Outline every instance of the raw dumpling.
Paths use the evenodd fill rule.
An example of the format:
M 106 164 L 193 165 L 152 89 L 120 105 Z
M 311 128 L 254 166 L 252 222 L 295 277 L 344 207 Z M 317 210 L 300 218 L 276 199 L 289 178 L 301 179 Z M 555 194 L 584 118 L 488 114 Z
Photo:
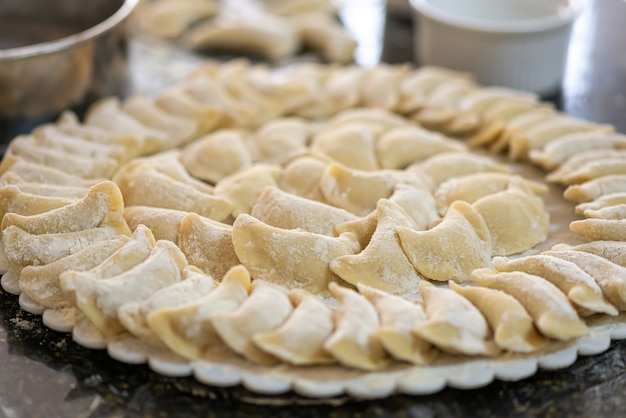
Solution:
M 450 204 L 458 199 L 472 204 L 482 197 L 506 190 L 509 186 L 512 179 L 517 178 L 535 194 L 544 194 L 548 192 L 548 187 L 544 184 L 524 179 L 513 175 L 509 173 L 489 172 L 482 172 L 459 177 L 454 177 L 447 180 L 440 184 L 434 194 L 438 209 L 440 214 L 445 214 Z
M 417 230 L 426 230 L 436 221 L 440 219 L 437 209 L 435 200 L 430 191 L 420 186 L 408 183 L 397 183 L 394 188 L 392 194 L 389 198 L 390 201 L 395 203 L 402 208 L 413 221 Z
M 546 255 L 533 255 L 516 259 L 507 259 L 503 257 L 495 257 L 492 262 L 495 268 L 501 272 L 520 271 L 543 278 L 558 287 L 578 309 L 579 314 L 586 316 L 596 313 L 602 313 L 615 316 L 618 312 L 605 298 L 600 288 L 593 278 L 575 264 L 562 259 Z
M 394 358 L 416 364 L 421 365 L 430 363 L 437 356 L 437 350 L 429 343 L 417 337 L 412 331 L 416 324 L 426 321 L 426 315 L 422 305 L 414 301 L 410 301 L 398 296 L 389 294 L 359 283 L 357 287 L 360 294 L 364 296 L 375 308 L 380 319 L 380 325 L 377 332 L 378 338 L 387 352 Z
M 563 196 L 568 200 L 579 203 L 595 200 L 604 195 L 621 192 L 626 192 L 626 174 L 614 174 L 597 178 L 578 185 L 569 186 L 564 192 Z
M 313 137 L 310 149 L 312 153 L 318 154 L 322 155 L 347 167 L 354 169 L 368 171 L 373 171 L 378 169 L 378 162 L 375 151 L 376 138 L 374 133 L 365 126 L 354 123 L 343 123 L 336 126 L 327 128 Z
M 533 323 L 533 319 L 518 300 L 502 291 L 478 286 L 460 286 L 453 282 L 449 282 L 450 288 L 467 299 L 483 313 L 494 333 L 494 342 L 501 348 L 509 351 L 526 353 L 536 351 L 545 346 L 548 341 L 538 333 Z
M 422 162 L 409 166 L 408 171 L 418 174 L 425 175 L 432 181 L 432 186 L 431 190 L 435 191 L 437 187 L 446 180 L 455 177 L 482 172 L 495 172 L 506 173 L 510 172 L 510 168 L 504 164 L 500 164 L 488 157 L 470 153 L 460 152 L 448 152 L 434 155 Z
M 570 230 L 574 232 L 582 234 L 588 241 L 626 241 L 626 219 L 600 219 L 588 218 L 588 219 L 573 221 L 570 225 Z
M 594 241 L 590 242 L 571 246 L 564 244 L 558 244 L 552 247 L 552 251 L 558 251 L 569 250 L 587 252 L 600 256 L 612 262 L 621 266 L 626 267 L 626 242 L 620 241 Z
M 332 363 L 335 359 L 323 349 L 323 343 L 330 336 L 334 329 L 333 311 L 319 299 L 311 294 L 300 289 L 290 291 L 289 296 L 294 306 L 294 310 L 283 324 L 277 329 L 262 333 L 256 333 L 253 337 L 254 344 L 266 352 L 286 362 L 296 365 L 308 365 Z
M 88 271 L 83 272 L 67 271 L 61 275 L 61 286 L 65 289 L 71 289 L 77 306 L 105 336 L 113 336 L 121 333 L 125 330 L 118 317 L 118 309 L 128 303 L 146 300 L 156 291 L 181 281 L 182 277 L 182 270 L 186 267 L 187 263 L 184 256 L 172 242 L 163 240 L 157 242 L 149 257 L 137 265 L 118 275 L 104 280 L 94 276 Z
M 354 285 L 363 284 L 394 294 L 403 294 L 415 292 L 421 279 L 404 252 L 395 231 L 400 226 L 410 229 L 414 229 L 414 224 L 401 207 L 386 199 L 380 199 L 377 205 L 377 226 L 367 246 L 360 253 L 352 255 L 345 255 L 331 260 L 330 265 L 331 270 L 345 281 Z
M 42 213 L 68 205 L 77 201 L 79 199 L 75 198 L 48 196 L 44 196 L 32 193 L 24 192 L 16 185 L 7 185 L 0 188 L 0 219 L 9 212 L 25 216 L 35 215 Z
M 626 268 L 612 262 L 598 255 L 582 251 L 566 250 L 560 250 L 558 251 L 546 251 L 541 254 L 557 257 L 575 264 L 593 278 L 602 290 L 608 301 L 621 311 L 626 310 Z
M 535 324 L 540 332 L 547 337 L 565 341 L 582 336 L 588 332 L 585 322 L 581 320 L 563 292 L 549 281 L 537 276 L 519 271 L 509 272 L 498 272 L 487 269 L 477 269 L 472 273 L 472 277 L 479 285 L 494 289 L 501 290 L 517 299 L 526 309 L 533 318 Z
M 326 202 L 320 186 L 320 180 L 329 164 L 323 157 L 303 156 L 295 159 L 285 166 L 278 181 L 279 187 L 286 192 L 312 200 L 322 202 Z
M 285 289 L 263 280 L 256 279 L 252 282 L 250 295 L 234 312 L 217 312 L 212 317 L 213 326 L 224 343 L 247 359 L 256 363 L 267 364 L 276 363 L 276 358 L 258 348 L 253 341 L 253 337 L 257 334 L 261 334 L 275 330 L 285 322 L 292 311 L 293 307 Z
M 313 132 L 313 129 L 307 121 L 303 119 L 292 117 L 294 118 L 282 118 L 271 121 L 264 125 L 251 135 L 247 143 L 253 160 L 256 162 L 260 162 L 268 164 L 284 164 L 293 158 L 307 153 L 309 139 Z
M 276 182 L 282 172 L 279 166 L 256 164 L 248 168 L 231 175 L 220 180 L 215 189 L 215 194 L 233 202 L 234 208 L 231 214 L 234 218 L 242 213 L 250 213 L 251 209 L 266 187 L 277 186 Z
M 331 260 L 344 255 L 353 254 L 358 247 L 356 240 L 352 235 L 345 234 L 337 238 L 298 230 L 289 230 L 273 227 L 264 223 L 249 215 L 241 214 L 235 221 L 233 225 L 233 242 L 236 254 L 241 263 L 247 268 L 255 279 L 261 279 L 285 286 L 289 289 L 301 288 L 315 294 L 326 295 L 328 284 L 341 279 L 332 272 L 329 266 Z
M 243 136 L 240 132 L 233 130 L 222 130 L 200 138 L 189 145 L 184 149 L 181 156 L 181 160 L 188 171 L 191 175 L 199 179 L 215 184 L 223 178 L 245 168 L 249 167 L 252 163 L 250 155 L 245 144 Z
M 416 162 L 424 160 L 434 155 L 445 152 L 462 152 L 467 150 L 467 146 L 460 142 L 431 131 L 415 126 L 405 126 L 391 129 L 383 134 L 376 142 L 376 153 L 382 169 L 403 169 Z
M 428 231 L 417 231 L 401 226 L 396 229 L 405 253 L 419 274 L 428 279 L 446 281 L 450 279 L 461 282 L 469 280 L 471 271 L 477 268 L 490 266 L 492 251 L 492 245 L 489 230 L 482 216 L 470 205 L 464 202 L 458 201 L 453 203 L 443 219 L 438 225 Z
M 148 314 L 147 319 L 148 325 L 164 344 L 175 353 L 190 360 L 194 360 L 210 357 L 212 350 L 224 346 L 214 328 L 211 319 L 213 315 L 219 312 L 231 312 L 236 310 L 249 296 L 251 281 L 250 275 L 243 266 L 237 266 L 230 269 L 215 289 L 202 298 L 184 305 L 154 310 Z
M 51 185 L 68 186 L 87 188 L 107 179 L 85 179 L 76 175 L 70 174 L 58 169 L 40 164 L 16 159 L 10 156 L 4 156 L 0 165 L 0 173 L 3 177 L 10 173 L 19 177 L 26 182 L 39 183 Z
M 349 36 L 335 16 L 326 12 L 307 12 L 292 15 L 289 20 L 295 27 L 299 37 L 304 46 L 314 51 L 318 54 L 326 61 L 330 62 L 347 63 L 353 61 L 353 57 L 357 44 L 355 40 Z
M 216 288 L 217 284 L 213 278 L 205 274 L 194 266 L 188 265 L 183 271 L 183 280 L 157 291 L 146 300 L 128 303 L 118 308 L 118 317 L 121 323 L 130 333 L 144 341 L 157 346 L 163 346 L 163 343 L 150 327 L 146 318 L 153 312 L 164 309 L 174 308 L 192 303 L 202 298 Z
M 606 159 L 614 160 L 612 159 L 626 161 L 626 149 L 617 150 L 610 148 L 601 148 L 584 151 L 569 158 L 565 161 L 553 171 L 546 176 L 547 181 L 565 184 L 565 180 L 573 173 L 579 170 L 579 168 L 591 162 Z
M 381 368 L 387 364 L 387 360 L 384 349 L 376 334 L 380 324 L 377 312 L 372 304 L 363 296 L 353 290 L 339 286 L 335 283 L 330 283 L 329 288 L 339 303 L 336 313 L 336 329 L 324 343 L 324 349 L 342 364 L 354 368 L 366 370 L 375 370 Z
M 204 134 L 214 130 L 218 127 L 222 120 L 223 114 L 222 110 L 217 106 L 203 103 L 191 94 L 182 86 L 176 86 L 159 93 L 155 98 L 155 104 L 164 110 L 172 114 L 195 120 L 197 124 L 197 130 L 198 134 Z
M 299 229 L 310 232 L 335 237 L 334 230 L 335 225 L 356 220 L 357 216 L 345 210 L 288 193 L 282 191 L 275 187 L 266 187 L 250 210 L 250 215 L 269 225 L 284 229 Z
M 191 213 L 182 219 L 177 244 L 186 257 L 189 263 L 198 267 L 206 273 L 219 280 L 233 267 L 239 263 L 233 245 L 233 233 L 231 225 L 225 224 Z
M 415 324 L 413 331 L 417 336 L 443 350 L 454 354 L 477 355 L 497 355 L 500 349 L 491 341 L 490 329 L 487 322 L 480 311 L 466 299 L 452 290 L 436 286 L 423 280 L 418 287 L 423 300 L 427 320 Z
M 485 196 L 475 201 L 472 205 L 485 221 L 490 234 L 494 255 L 509 255 L 523 252 L 544 241 L 548 236 L 550 228 L 550 217 L 542 199 L 534 194 L 523 182 L 520 178 L 513 178 L 506 190 Z
M 135 205 L 137 206 L 127 206 L 124 210 L 124 218 L 132 231 L 140 225 L 146 225 L 152 232 L 156 240 L 168 240 L 177 243 L 179 234 L 180 226 L 183 218 L 189 214 L 189 212 L 163 208 Z

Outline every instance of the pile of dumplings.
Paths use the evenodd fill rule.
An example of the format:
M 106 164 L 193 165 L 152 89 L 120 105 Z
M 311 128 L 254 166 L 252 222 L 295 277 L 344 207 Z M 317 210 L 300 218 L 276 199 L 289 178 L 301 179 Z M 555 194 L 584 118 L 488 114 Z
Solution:
M 327 62 L 344 63 L 352 62 L 357 44 L 339 20 L 336 8 L 332 0 L 145 0 L 140 5 L 138 12 L 138 26 L 147 33 L 155 34 L 163 38 L 173 40 L 192 50 L 226 52 L 235 55 L 250 54 L 274 62 L 283 61 L 296 55 L 303 49 L 311 50 Z
M 126 335 L 188 361 L 215 360 L 226 350 L 254 364 L 332 365 L 368 371 L 399 363 L 426 365 L 443 353 L 466 356 L 494 356 L 508 352 L 531 354 L 550 347 L 551 342 L 573 340 L 589 332 L 585 318 L 596 315 L 616 316 L 626 308 L 626 136 L 613 132 L 612 127 L 571 118 L 524 92 L 478 86 L 469 75 L 438 68 L 383 65 L 371 68 L 329 66 L 302 63 L 276 69 L 239 60 L 204 65 L 190 78 L 152 98 L 106 99 L 91 107 L 82 123 L 72 112 L 13 140 L 0 164 L 1 268 L 3 289 L 20 295 L 22 305 L 65 316 L 72 323 L 88 323 L 108 342 Z M 569 228 L 588 241 L 577 245 L 558 244 L 543 252 L 535 249 L 549 238 L 551 219 L 542 197 L 549 191 L 546 184 L 521 177 L 501 157 L 471 150 L 478 146 L 548 171 L 546 180 L 565 187 L 563 195 L 585 219 L 574 221 Z

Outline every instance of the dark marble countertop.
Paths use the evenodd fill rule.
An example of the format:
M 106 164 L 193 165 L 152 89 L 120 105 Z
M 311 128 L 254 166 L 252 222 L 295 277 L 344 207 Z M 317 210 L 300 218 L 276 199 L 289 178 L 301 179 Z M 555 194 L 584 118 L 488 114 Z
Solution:
M 256 395 L 242 388 L 222 389 L 205 386 L 190 378 L 169 378 L 151 372 L 147 366 L 132 366 L 112 360 L 105 351 L 86 349 L 74 343 L 69 335 L 52 331 L 43 326 L 39 317 L 22 311 L 17 304 L 17 298 L 0 290 L 0 417 L 12 418 L 31 417 L 186 417 L 190 416 L 281 417 L 351 416 L 358 417 L 583 417 L 626 416 L 626 403 L 622 400 L 626 385 L 626 341 L 615 341 L 607 351 L 599 355 L 579 358 L 574 365 L 564 370 L 550 371 L 542 370 L 530 378 L 517 382 L 494 382 L 481 389 L 469 390 L 446 389 L 431 396 L 397 396 L 375 401 L 359 401 L 343 398 L 322 402 L 290 395 L 271 397 Z M 626 0 L 584 0 L 585 12 L 575 25 L 567 69 L 561 93 L 552 99 L 567 113 L 594 121 L 614 124 L 620 132 L 626 132 Z M 197 59 L 171 59 L 177 51 L 162 52 L 140 42 L 132 45 L 131 61 L 134 66 L 133 90 L 147 93 L 157 90 L 182 77 L 197 63 Z M 411 19 L 387 18 L 379 32 L 367 32 L 373 43 L 383 38 L 382 47 L 364 56 L 363 60 L 382 60 L 388 62 L 412 61 Z

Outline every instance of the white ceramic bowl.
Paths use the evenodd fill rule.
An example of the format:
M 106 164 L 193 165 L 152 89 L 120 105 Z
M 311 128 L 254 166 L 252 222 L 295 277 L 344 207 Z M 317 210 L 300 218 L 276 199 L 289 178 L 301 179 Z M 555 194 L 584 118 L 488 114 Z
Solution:
M 580 0 L 410 0 L 414 11 L 415 31 L 415 57 L 419 65 L 435 65 L 472 73 L 476 76 L 477 81 L 485 85 L 502 86 L 531 91 L 547 97 L 559 90 L 564 70 L 572 25 L 581 11 Z

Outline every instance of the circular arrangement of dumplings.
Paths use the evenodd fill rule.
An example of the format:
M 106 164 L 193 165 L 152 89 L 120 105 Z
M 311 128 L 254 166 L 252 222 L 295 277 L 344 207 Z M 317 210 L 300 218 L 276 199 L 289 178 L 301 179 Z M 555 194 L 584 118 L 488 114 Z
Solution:
M 549 346 L 551 341 L 570 341 L 588 333 L 585 318 L 595 314 L 613 316 L 626 309 L 626 137 L 607 126 L 570 118 L 526 93 L 479 86 L 468 75 L 437 68 L 381 65 L 369 68 L 296 64 L 276 70 L 242 60 L 207 64 L 185 82 L 150 99 L 138 95 L 123 102 L 110 98 L 92 106 L 82 123 L 71 113 L 12 141 L 0 165 L 3 287 L 32 308 L 68 318 L 69 323 L 90 323 L 106 341 L 128 335 L 187 360 L 215 359 L 226 350 L 256 364 L 338 365 L 361 370 L 378 370 L 392 363 L 429 364 L 440 354 L 495 356 L 503 352 L 532 353 Z M 564 198 L 576 203 L 576 212 L 584 216 L 569 227 L 588 241 L 578 245 L 557 244 L 548 250 L 536 250 L 550 236 L 550 215 L 542 198 L 548 187 L 514 173 L 513 165 L 471 149 L 476 146 L 508 153 L 511 160 L 533 163 L 548 171 L 547 180 L 565 186 Z
M 140 28 L 148 33 L 155 34 L 163 38 L 178 41 L 181 45 L 194 50 L 204 50 L 226 52 L 239 55 L 246 53 L 261 57 L 267 60 L 278 61 L 292 57 L 304 49 L 313 51 L 328 62 L 345 63 L 352 62 L 357 44 L 344 27 L 337 16 L 337 6 L 330 0 L 147 0 L 139 6 L 137 20 Z

